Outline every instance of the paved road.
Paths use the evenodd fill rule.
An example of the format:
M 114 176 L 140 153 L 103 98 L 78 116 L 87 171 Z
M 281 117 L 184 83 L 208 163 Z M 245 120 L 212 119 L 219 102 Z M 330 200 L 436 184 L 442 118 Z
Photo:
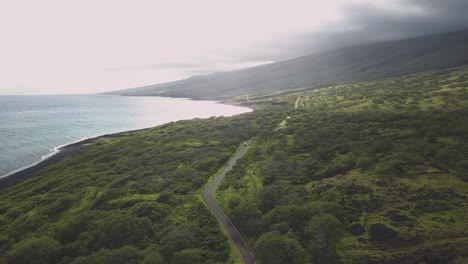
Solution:
M 213 196 L 213 192 L 215 188 L 225 177 L 227 172 L 230 171 L 237 161 L 246 151 L 247 147 L 242 146 L 240 150 L 236 154 L 229 162 L 227 166 L 222 173 L 217 176 L 202 193 L 203 198 L 208 207 L 215 215 L 220 223 L 222 224 L 229 235 L 241 257 L 244 264 L 255 264 L 254 258 L 252 254 L 247 247 L 242 237 L 234 225 L 219 206 Z

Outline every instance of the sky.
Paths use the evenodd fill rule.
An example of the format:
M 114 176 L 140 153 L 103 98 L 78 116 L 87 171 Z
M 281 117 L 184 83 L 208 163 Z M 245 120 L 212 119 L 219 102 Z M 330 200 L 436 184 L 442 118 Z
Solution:
M 196 75 L 201 75 L 250 67 L 346 46 L 405 38 L 468 28 L 468 17 L 464 13 L 468 8 L 468 0 L 330 0 L 323 1 L 305 0 L 238 0 L 234 1 L 214 0 L 181 1 L 137 0 L 82 0 L 78 1 L 60 0 L 18 0 L 12 1 L 0 0 L 0 95 L 17 94 L 62 94 L 95 93 L 137 87 L 181 79 Z

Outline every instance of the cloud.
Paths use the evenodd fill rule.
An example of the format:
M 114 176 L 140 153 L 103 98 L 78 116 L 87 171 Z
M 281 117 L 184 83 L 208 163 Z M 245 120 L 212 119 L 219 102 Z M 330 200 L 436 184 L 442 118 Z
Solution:
M 244 68 L 345 46 L 403 38 L 468 28 L 468 16 L 464 15 L 468 7 L 468 0 L 329 0 L 325 1 L 293 0 L 285 1 L 255 0 L 221 1 L 211 0 L 189 1 L 176 0 L 172 1 L 146 0 L 125 1 L 105 0 L 96 1 L 84 0 L 74 4 L 58 0 L 44 0 L 39 2 L 18 0 L 9 2 L 0 8 L 0 30 L 2 34 L 0 49 L 0 94 L 11 93 L 70 93 L 107 91 L 170 81 L 196 75 Z
M 468 8 L 468 1 L 464 0 L 387 0 L 383 1 L 367 1 L 345 5 L 340 8 L 341 20 L 329 23 L 316 31 L 284 36 L 270 42 L 256 43 L 260 46 L 264 46 L 263 50 L 253 50 L 244 54 L 239 58 L 247 60 L 253 59 L 258 60 L 281 60 L 347 46 L 393 40 L 459 30 L 468 28 L 468 17 L 465 12 Z

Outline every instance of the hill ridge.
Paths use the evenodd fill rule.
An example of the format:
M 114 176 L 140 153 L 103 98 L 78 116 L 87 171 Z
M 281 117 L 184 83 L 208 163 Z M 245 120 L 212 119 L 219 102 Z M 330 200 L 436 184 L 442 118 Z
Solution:
M 269 64 L 211 75 L 198 76 L 176 81 L 141 87 L 110 92 L 106 94 L 141 96 L 153 96 L 186 97 L 197 99 L 226 100 L 250 94 L 254 97 L 258 96 L 275 94 L 286 91 L 291 91 L 344 82 L 350 82 L 372 80 L 426 71 L 427 70 L 454 67 L 468 64 L 468 29 L 459 31 L 385 42 L 346 47 Z

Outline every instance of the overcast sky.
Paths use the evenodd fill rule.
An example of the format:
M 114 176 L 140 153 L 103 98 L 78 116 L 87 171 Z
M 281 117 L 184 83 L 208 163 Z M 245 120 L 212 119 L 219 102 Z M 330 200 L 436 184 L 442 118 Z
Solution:
M 82 0 L 78 1 L 50 0 L 11 1 L 0 0 L 0 94 L 40 94 L 93 93 L 141 86 L 175 80 L 191 76 L 254 66 L 344 46 L 423 35 L 468 28 L 468 0 L 328 0 L 324 1 L 300 0 L 277 1 L 273 0 L 239 0 L 233 1 L 211 0 L 184 1 L 102 0 Z

